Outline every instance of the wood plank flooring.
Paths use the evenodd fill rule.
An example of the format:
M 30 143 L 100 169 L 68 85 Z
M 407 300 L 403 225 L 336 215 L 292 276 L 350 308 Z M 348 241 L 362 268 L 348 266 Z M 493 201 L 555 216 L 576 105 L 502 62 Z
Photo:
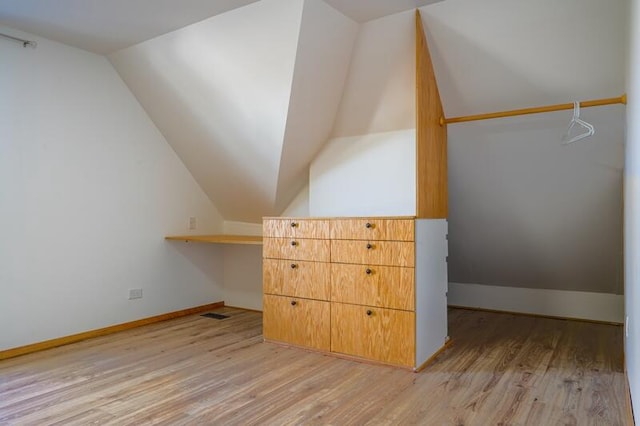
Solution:
M 194 315 L 0 362 L 0 425 L 69 425 L 104 424 L 127 425 L 159 424 L 178 425 L 284 425 L 288 424 L 377 425 L 625 425 L 626 403 L 622 355 L 622 328 L 616 326 L 456 309 L 449 311 L 449 331 L 454 343 L 421 373 L 339 359 L 297 349 L 262 342 L 262 314 L 225 307 L 216 311 L 230 315 L 229 319 L 217 320 Z

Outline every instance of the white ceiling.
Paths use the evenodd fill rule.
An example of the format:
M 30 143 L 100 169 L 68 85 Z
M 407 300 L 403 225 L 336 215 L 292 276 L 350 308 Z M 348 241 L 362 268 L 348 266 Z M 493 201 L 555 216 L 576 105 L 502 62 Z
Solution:
M 222 13 L 254 2 L 255 0 L 76 0 L 0 0 L 0 24 L 100 54 L 107 54 Z
M 0 0 L 0 24 L 93 52 L 101 54 L 108 54 L 242 6 L 255 2 L 255 0 L 66 0 Z M 326 0 L 327 3 L 357 22 L 362 22 L 433 3 L 442 0 Z
M 324 1 L 355 21 L 361 23 L 404 11 L 428 5 L 434 3 L 442 1 L 443 0 L 324 0 Z

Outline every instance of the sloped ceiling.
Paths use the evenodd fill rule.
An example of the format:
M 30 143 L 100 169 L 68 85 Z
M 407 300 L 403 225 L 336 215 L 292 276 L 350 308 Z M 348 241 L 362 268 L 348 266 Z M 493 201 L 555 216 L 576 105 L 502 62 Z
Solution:
M 259 222 L 262 216 L 280 214 L 306 181 L 305 169 L 330 132 L 345 78 L 357 24 L 324 3 L 312 0 L 263 0 L 115 53 L 109 57 L 119 73 L 197 180 L 227 220 Z
M 409 129 L 415 128 L 415 11 L 407 11 L 369 22 L 360 25 L 353 51 L 349 72 L 331 134 L 333 138 Z
M 548 0 L 526 1 L 494 0 L 449 0 L 420 9 L 428 38 L 446 115 L 453 116 L 596 98 L 619 96 L 624 91 L 626 43 L 628 0 L 609 2 L 598 0 Z
M 622 181 L 624 130 L 624 105 L 583 109 L 581 117 L 595 125 L 596 135 L 570 145 L 560 144 L 573 111 L 449 125 L 449 280 L 454 282 L 616 293 L 622 293 Z M 421 9 L 445 112 L 448 117 L 582 100 L 620 96 L 624 92 L 627 1 L 605 2 L 594 0 L 515 2 L 508 0 L 448 0 Z
M 182 0 L 178 3 L 174 0 L 36 0 L 1 0 L 0 5 L 0 23 L 86 50 L 101 54 L 107 54 L 205 19 L 251 3 L 258 0 Z
M 260 0 L 59 0 L 0 0 L 0 24 L 100 54 L 109 54 L 183 27 Z M 356 22 L 363 22 L 443 0 L 325 0 L 334 8 Z M 323 0 L 312 0 L 318 2 Z
M 438 2 L 444 0 L 350 0 L 323 0 L 327 3 L 355 21 L 361 23 L 395 14 L 403 11 L 415 9 L 419 7 Z
M 286 128 L 278 177 L 275 211 L 279 213 L 283 211 L 297 194 L 308 182 L 309 163 L 328 139 L 333 125 L 337 109 L 341 99 L 351 59 L 352 47 L 358 31 L 358 25 L 322 1 L 310 1 L 305 1 L 301 25 Z

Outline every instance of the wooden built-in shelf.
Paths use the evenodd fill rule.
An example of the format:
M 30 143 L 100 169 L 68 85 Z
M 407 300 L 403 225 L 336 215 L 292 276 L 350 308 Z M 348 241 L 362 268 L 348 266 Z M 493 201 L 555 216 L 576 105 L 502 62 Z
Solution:
M 228 244 L 263 245 L 263 240 L 262 236 L 231 235 L 185 235 L 183 236 L 166 236 L 165 239 L 189 242 L 211 243 Z

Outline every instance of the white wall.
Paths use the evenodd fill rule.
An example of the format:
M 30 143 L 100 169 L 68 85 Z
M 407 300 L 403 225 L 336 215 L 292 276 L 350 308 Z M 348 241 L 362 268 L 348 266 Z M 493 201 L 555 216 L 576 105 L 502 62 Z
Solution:
M 105 58 L 2 27 L 3 32 L 38 40 L 38 49 L 24 49 L 18 44 L 0 40 L 0 222 L 3 226 L 0 250 L 0 350 L 222 300 L 222 252 L 218 247 L 168 242 L 162 236 L 173 233 L 186 233 L 190 216 L 198 217 L 198 232 L 218 232 L 223 228 L 220 215 Z M 132 288 L 143 288 L 144 299 L 128 301 L 128 291 Z
M 300 190 L 300 191 L 294 198 L 287 208 L 282 212 L 281 216 L 290 217 L 307 217 L 310 215 L 309 210 L 309 185 L 307 185 Z
M 416 215 L 415 138 L 415 11 L 408 11 L 364 23 L 360 27 L 353 50 L 351 64 L 341 103 L 333 127 L 332 136 L 312 162 L 309 171 L 309 216 Z
M 415 129 L 398 131 L 332 139 L 328 142 L 312 163 L 310 168 L 309 201 L 309 216 L 414 216 L 416 212 L 416 166 Z
M 627 128 L 625 172 L 625 309 L 627 317 L 625 345 L 625 358 L 628 377 L 631 390 L 636 421 L 640 421 L 640 1 L 633 0 L 631 10 L 631 21 L 628 80 L 628 87 L 629 102 L 627 108 Z
M 240 235 L 262 235 L 262 223 L 251 223 L 245 222 L 229 221 L 225 220 L 223 226 L 223 234 Z

